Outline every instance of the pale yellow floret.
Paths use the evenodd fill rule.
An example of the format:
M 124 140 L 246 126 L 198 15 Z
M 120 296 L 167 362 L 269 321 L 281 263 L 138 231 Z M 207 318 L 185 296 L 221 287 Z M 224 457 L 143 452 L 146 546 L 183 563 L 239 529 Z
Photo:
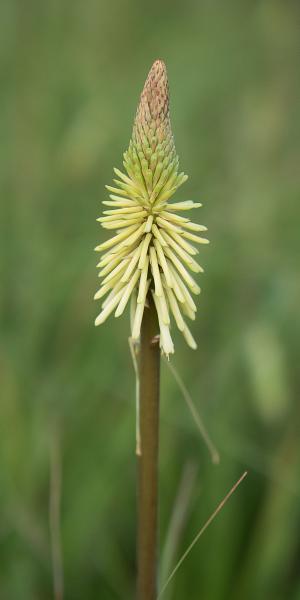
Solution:
M 203 205 L 200 203 L 195 203 L 192 201 L 188 201 L 190 200 L 176 203 L 168 204 L 168 210 L 182 211 L 189 210 L 195 208 L 201 207 Z
M 154 279 L 155 287 L 155 293 L 158 297 L 162 295 L 162 287 L 160 273 L 158 265 L 156 252 L 154 247 L 152 245 L 150 248 L 150 261 L 152 273 Z
M 108 206 L 123 207 L 137 207 L 138 204 L 137 204 L 136 200 L 134 200 L 113 194 L 110 194 L 109 197 L 110 197 L 112 201 L 102 201 L 102 203 L 108 205 Z M 120 191 L 117 188 L 116 191 Z M 144 209 L 141 206 L 142 210 Z
M 143 224 L 133 233 L 126 239 L 124 239 L 124 245 L 127 246 L 131 245 L 132 244 L 138 240 L 142 235 L 143 234 L 144 224 Z
M 180 331 L 184 331 L 185 324 L 180 311 L 176 298 L 172 290 L 166 285 L 165 287 L 169 303 L 174 317 L 178 328 Z
M 166 211 L 162 211 L 161 214 L 162 218 L 163 218 L 176 224 L 180 224 L 189 222 L 189 219 Z
M 161 234 L 159 229 L 156 224 L 153 224 L 152 229 L 152 231 L 154 235 L 158 240 L 163 247 L 167 246 L 167 244 Z
M 140 219 L 140 221 L 148 215 L 147 211 L 141 210 L 139 212 L 138 207 L 136 207 L 134 212 L 126 213 L 122 213 L 116 210 L 113 215 L 110 215 L 111 221 L 115 220 L 118 221 L 120 220 L 126 222 L 128 226 L 130 221 L 134 219 Z
M 175 250 L 177 254 L 186 265 L 193 271 L 197 273 L 204 270 L 200 267 L 200 266 L 170 235 L 166 232 L 162 231 L 162 234 L 169 246 Z
M 147 211 L 143 210 L 142 211 L 142 207 L 133 207 L 131 208 L 117 209 L 109 211 L 104 211 L 105 216 L 95 219 L 102 224 L 109 223 L 120 220 L 127 222 L 135 218 L 142 218 L 148 215 Z M 125 213 L 121 212 L 123 210 L 130 211 L 129 213 Z
M 129 260 L 125 259 L 123 261 L 109 273 L 102 282 L 102 285 L 104 285 L 115 278 L 115 277 L 121 273 L 123 274 L 123 272 L 126 268 Z
M 127 228 L 127 230 L 122 232 L 122 233 L 116 235 L 105 242 L 104 242 L 95 248 L 96 251 L 101 251 L 110 248 L 115 245 L 119 242 L 123 240 L 127 240 L 128 242 L 128 237 L 130 233 L 135 231 L 139 228 L 138 227 L 137 225 L 133 225 Z
M 140 217 L 128 220 L 122 220 L 110 222 L 102 223 L 102 227 L 106 229 L 121 229 L 130 225 L 139 224 L 141 221 Z
M 94 298 L 96 300 L 97 300 L 103 297 L 111 288 L 111 286 L 109 285 L 101 285 L 101 286 L 97 292 L 95 293 Z
M 188 223 L 182 224 L 182 228 L 183 227 L 189 230 L 197 232 L 202 231 L 203 231 L 202 227 L 204 226 L 194 223 L 190 222 L 186 222 Z
M 117 256 L 119 257 L 110 260 L 99 273 L 98 276 L 100 277 L 104 277 L 109 273 L 122 261 L 122 257 L 121 257 Z M 100 262 L 99 265 L 100 267 Z
M 181 262 L 170 248 L 166 248 L 165 252 L 170 259 L 172 263 L 173 263 L 177 270 L 184 280 L 193 293 L 198 294 L 200 293 L 200 289 L 193 278 L 191 276 Z
M 100 217 L 96 219 L 98 222 L 103 223 L 108 222 L 112 222 L 116 220 L 115 211 L 113 211 L 114 213 L 113 215 Z
M 138 339 L 140 335 L 141 324 L 144 311 L 145 307 L 146 295 L 147 295 L 150 284 L 150 280 L 147 280 L 145 288 L 143 292 L 143 301 L 139 303 L 137 303 L 136 308 L 132 329 L 132 338 L 134 339 Z
M 130 298 L 130 330 L 132 333 L 133 328 L 137 305 L 137 290 L 138 289 L 134 288 Z
M 145 264 L 147 254 L 149 245 L 152 238 L 152 234 L 151 233 L 147 233 L 142 243 L 141 253 L 138 266 L 139 269 L 143 269 L 143 268 Z
M 129 184 L 126 183 L 115 179 L 113 179 L 114 183 L 120 188 L 125 191 L 127 195 L 132 195 L 135 199 L 138 198 L 141 190 L 140 187 L 131 180 L 131 183 Z
M 171 275 L 172 287 L 176 296 L 179 301 L 179 302 L 183 303 L 185 302 L 185 298 L 179 285 L 176 276 L 176 271 L 169 260 L 167 260 L 167 264 Z
M 156 199 L 155 205 L 156 207 L 161 206 L 166 203 L 167 200 L 171 198 L 171 197 L 176 191 L 177 187 L 175 186 L 171 188 L 170 188 L 165 191 L 161 191 Z
M 160 345 L 163 351 L 167 357 L 174 352 L 174 347 L 172 339 L 170 333 L 169 326 L 164 323 L 162 317 L 160 306 L 157 301 L 158 299 L 154 292 L 152 290 L 152 294 L 156 308 L 158 316 L 160 331 Z
M 181 305 L 182 311 L 189 319 L 190 319 L 194 321 L 196 317 L 196 311 L 193 311 L 190 306 L 187 302 L 185 302 Z
M 173 274 L 179 286 L 184 299 L 183 301 L 188 304 L 189 307 L 195 312 L 197 311 L 197 307 L 194 301 L 192 296 L 189 291 L 187 287 L 179 275 L 179 274 L 174 267 L 170 267 L 173 269 Z M 201 290 L 199 287 L 199 292 L 200 294 Z
M 185 241 L 182 236 L 175 232 L 169 232 L 169 235 L 187 252 L 191 255 L 195 255 L 199 254 L 199 250 L 193 246 L 188 242 Z
M 136 309 L 132 327 L 132 333 L 131 335 L 134 340 L 138 339 L 140 335 L 141 324 L 143 316 L 145 306 L 144 303 L 139 303 L 141 304 L 137 304 L 137 308 Z
M 120 281 L 118 281 L 111 290 L 107 297 L 103 302 L 102 305 L 102 309 L 104 309 L 112 299 L 112 298 L 116 296 L 116 295 L 121 289 L 124 290 L 125 288 L 124 284 Z
M 111 313 L 117 305 L 123 293 L 123 289 L 121 289 L 110 301 L 101 312 L 98 316 L 95 321 L 95 325 L 97 326 L 103 323 Z
M 132 180 L 118 169 L 116 168 L 113 169 L 116 175 L 126 183 L 128 183 L 131 187 L 132 181 Z
M 193 349 L 195 350 L 197 349 L 197 345 L 187 325 L 185 325 L 183 332 L 182 332 L 188 345 Z
M 158 304 L 159 304 L 163 322 L 167 325 L 170 325 L 170 319 L 168 307 L 165 296 L 164 291 L 162 286 L 162 292 L 161 296 L 157 296 L 156 293 L 155 293 Z
M 181 227 L 179 227 L 170 222 L 165 219 L 160 218 L 162 217 L 157 217 L 157 222 L 163 230 L 169 231 L 174 231 L 178 233 L 179 233 L 182 231 Z
M 119 273 L 116 275 L 111 279 L 110 279 L 108 283 L 105 282 L 104 285 L 109 285 L 111 289 L 112 288 L 113 288 L 115 284 L 119 282 L 121 276 Z M 102 284 L 103 286 L 103 281 Z
M 122 276 L 122 277 L 121 281 L 125 283 L 128 282 L 129 279 L 139 260 L 142 247 L 142 241 L 140 244 L 133 253 L 132 257 L 128 265 L 126 270 Z
M 139 214 L 139 215 L 144 212 L 142 207 L 136 206 L 120 208 L 109 210 L 103 211 L 103 214 L 108 215 L 123 215 L 125 219 L 126 215 Z M 114 202 L 110 204 L 114 205 Z
M 138 303 L 143 303 L 145 300 L 146 296 L 146 292 L 145 292 L 147 284 L 148 271 L 149 263 L 149 258 L 150 257 L 146 256 L 145 262 L 141 272 L 141 274 L 139 286 L 139 290 L 137 300 Z
M 172 281 L 170 273 L 165 255 L 163 251 L 163 249 L 158 239 L 154 239 L 154 245 L 157 253 L 158 261 L 164 273 L 166 281 L 166 285 L 170 287 L 172 287 Z
M 121 240 L 121 241 L 110 249 L 112 254 L 115 256 L 119 255 L 123 257 L 126 256 L 130 255 L 131 252 L 135 250 L 137 244 L 138 243 L 134 242 L 129 246 L 125 244 L 127 240 Z
M 98 264 L 97 263 L 97 267 L 103 267 L 113 261 L 117 259 L 120 260 L 126 255 L 124 254 L 128 255 L 128 249 L 124 249 L 120 251 L 116 252 L 115 248 L 111 248 L 107 253 L 103 254 L 102 258 Z
M 188 232 L 183 232 L 183 237 L 200 244 L 208 244 L 209 242 L 209 240 L 208 239 L 197 236 Z
M 116 311 L 115 316 L 118 317 L 123 313 L 125 309 L 130 296 L 133 290 L 133 289 L 137 282 L 139 277 L 140 277 L 140 272 L 138 269 L 133 275 L 131 279 L 124 290 L 123 289 L 123 294 L 119 304 Z
M 147 221 L 145 227 L 145 233 L 150 232 L 151 232 L 152 225 L 153 221 L 153 215 L 149 215 L 147 219 Z
M 123 199 L 129 201 L 132 203 L 134 202 L 126 197 L 127 195 L 124 190 L 120 189 L 120 188 L 108 185 L 105 185 L 105 188 L 109 191 L 114 193 L 108 196 L 114 200 Z M 103 201 L 103 203 L 106 203 L 108 201 Z

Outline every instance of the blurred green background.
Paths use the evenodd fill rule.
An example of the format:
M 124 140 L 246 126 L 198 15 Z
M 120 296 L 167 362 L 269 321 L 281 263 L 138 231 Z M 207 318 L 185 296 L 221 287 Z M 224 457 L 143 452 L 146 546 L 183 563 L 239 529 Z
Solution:
M 299 38 L 300 6 L 298 1 L 195 0 L 155 2 L 103 0 L 2 0 L 0 11 L 1 101 L 0 122 L 1 219 L 0 462 L 0 598 L 6 600 L 45 600 L 53 598 L 53 552 L 59 563 L 59 536 L 61 532 L 65 600 L 121 600 L 134 597 L 135 563 L 135 534 L 134 375 L 128 348 L 129 319 L 111 320 L 95 330 L 97 275 L 93 247 L 106 237 L 96 222 L 114 166 L 120 167 L 129 140 L 137 101 L 150 66 L 157 57 L 166 60 L 171 90 L 171 117 L 182 168 L 191 176 L 180 190 L 176 198 L 200 200 L 204 206 L 194 218 L 208 226 L 211 245 L 200 250 L 204 271 L 197 322 L 191 327 L 200 347 L 193 353 L 178 335 L 173 363 L 184 380 L 222 457 L 219 465 L 214 467 L 170 371 L 163 365 L 162 376 L 160 483 L 161 487 L 160 534 L 162 579 L 245 468 L 250 474 L 186 560 L 165 597 L 174 600 L 300 600 L 300 452 L 299 359 L 299 169 Z M 180 534 L 167 537 L 174 506 L 180 511 Z M 57 530 L 56 503 L 61 475 L 61 528 Z

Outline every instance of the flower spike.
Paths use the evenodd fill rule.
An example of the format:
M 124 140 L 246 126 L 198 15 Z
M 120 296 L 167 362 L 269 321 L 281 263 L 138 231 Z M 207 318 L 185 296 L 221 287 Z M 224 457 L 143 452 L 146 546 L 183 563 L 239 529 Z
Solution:
M 208 240 L 194 233 L 206 231 L 205 227 L 191 222 L 189 218 L 182 216 L 182 212 L 202 206 L 190 200 L 174 203 L 169 202 L 177 190 L 187 179 L 187 175 L 178 172 L 179 163 L 171 127 L 169 111 L 169 92 L 166 68 L 163 61 L 157 59 L 150 70 L 143 89 L 135 118 L 131 140 L 123 162 L 125 173 L 115 168 L 114 186 L 106 186 L 110 194 L 110 199 L 103 202 L 109 209 L 98 220 L 105 229 L 115 230 L 113 237 L 98 246 L 97 251 L 107 250 L 98 264 L 101 269 L 99 276 L 104 278 L 94 299 L 99 299 L 108 294 L 102 305 L 102 310 L 95 321 L 96 325 L 102 324 L 114 310 L 116 318 L 123 313 L 130 298 L 132 302 L 131 312 L 132 334 L 133 339 L 139 339 L 144 309 L 147 304 L 147 294 L 152 294 L 157 312 L 160 331 L 160 344 L 162 352 L 168 356 L 175 351 L 170 332 L 171 316 L 190 347 L 196 349 L 196 343 L 182 315 L 194 320 L 196 307 L 190 293 L 198 294 L 201 290 L 188 271 L 196 273 L 204 271 L 193 257 L 199 252 L 195 244 L 207 244 Z

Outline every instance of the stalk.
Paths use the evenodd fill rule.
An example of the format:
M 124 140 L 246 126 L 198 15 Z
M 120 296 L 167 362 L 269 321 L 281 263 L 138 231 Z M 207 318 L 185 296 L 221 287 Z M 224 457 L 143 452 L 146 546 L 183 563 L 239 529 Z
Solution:
M 150 307 L 145 309 L 141 329 L 141 337 L 139 363 L 140 376 L 139 417 L 141 449 L 141 453 L 138 457 L 138 525 L 137 558 L 138 575 L 137 580 L 137 600 L 155 600 L 157 596 L 157 542 L 158 520 L 158 459 L 159 437 L 159 390 L 160 368 L 160 354 L 159 341 L 157 337 L 158 329 L 157 313 L 152 298 L 148 297 Z
M 102 202 L 109 207 L 98 220 L 104 229 L 113 230 L 113 236 L 96 246 L 96 251 L 104 252 L 98 265 L 102 282 L 94 298 L 101 301 L 101 310 L 95 321 L 95 325 L 101 325 L 113 312 L 118 319 L 123 313 L 131 297 L 131 340 L 134 348 L 140 345 L 139 368 L 139 431 L 137 436 L 138 466 L 138 524 L 137 557 L 138 573 L 137 590 L 138 600 L 156 600 L 157 563 L 158 461 L 160 351 L 167 357 L 174 353 L 174 346 L 171 334 L 172 318 L 191 349 L 196 349 L 197 345 L 186 322 L 186 317 L 194 321 L 197 309 L 191 294 L 200 294 L 200 287 L 189 272 L 198 273 L 204 271 L 194 258 L 199 253 L 195 244 L 206 244 L 209 240 L 197 234 L 206 231 L 205 227 L 178 213 L 200 207 L 199 203 L 188 200 L 173 203 L 173 196 L 178 188 L 187 180 L 187 175 L 179 171 L 179 162 L 172 132 L 169 108 L 169 90 L 166 66 L 162 60 L 156 60 L 150 70 L 141 94 L 133 126 L 132 136 L 128 148 L 123 155 L 124 172 L 115 167 L 113 185 L 106 186 L 110 199 Z M 159 332 L 160 340 L 156 337 Z

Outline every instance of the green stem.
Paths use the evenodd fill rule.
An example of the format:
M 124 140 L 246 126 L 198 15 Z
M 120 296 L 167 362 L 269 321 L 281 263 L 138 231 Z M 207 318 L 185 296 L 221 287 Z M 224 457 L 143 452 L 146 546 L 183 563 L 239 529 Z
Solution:
M 159 344 L 157 336 L 158 332 L 157 313 L 151 296 L 149 302 L 149 308 L 145 308 L 141 331 L 141 339 L 139 363 L 140 375 L 140 394 L 139 398 L 141 454 L 138 458 L 138 525 L 137 558 L 138 573 L 137 584 L 137 600 L 155 600 L 157 596 L 157 541 L 158 519 L 158 457 L 159 435 L 159 393 L 160 353 Z

